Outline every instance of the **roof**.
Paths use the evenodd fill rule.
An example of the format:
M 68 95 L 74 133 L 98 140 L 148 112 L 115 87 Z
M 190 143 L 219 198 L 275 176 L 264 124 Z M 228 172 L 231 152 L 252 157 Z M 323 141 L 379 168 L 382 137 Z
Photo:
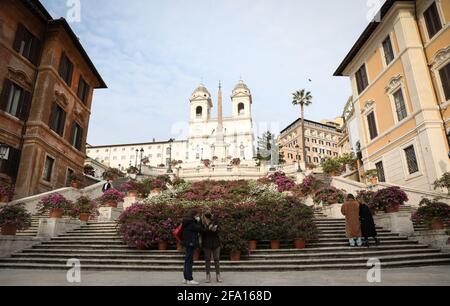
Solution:
M 72 29 L 64 18 L 57 19 L 55 20 L 44 7 L 39 0 L 21 0 L 24 5 L 29 8 L 31 12 L 50 26 L 62 26 L 73 42 L 75 46 L 94 74 L 98 80 L 100 85 L 95 88 L 107 88 L 107 86 L 99 73 L 80 42 L 78 38 Z
M 383 19 L 396 2 L 414 2 L 410 0 L 386 0 L 386 1 L 381 8 L 374 19 L 372 20 L 358 39 L 347 55 L 339 66 L 333 76 L 343 76 L 343 73 L 346 68 L 370 38 L 375 31 L 378 27 Z
M 106 145 L 92 146 L 94 145 L 87 146 L 86 149 L 91 149 L 106 148 L 117 147 L 121 147 L 138 146 L 136 147 L 143 146 L 156 145 L 167 144 L 170 142 L 168 141 L 160 141 L 156 142 L 152 142 L 136 143 L 122 144 Z M 182 143 L 187 141 L 183 140 L 176 140 L 172 142 L 175 143 Z
M 334 130 L 337 132 L 339 132 L 335 126 L 333 126 L 317 122 L 311 120 L 305 119 L 305 124 L 312 124 L 321 126 L 325 128 L 329 128 Z M 283 130 L 280 132 L 280 136 L 282 134 L 297 124 L 301 121 L 301 118 L 300 118 L 296 120 Z

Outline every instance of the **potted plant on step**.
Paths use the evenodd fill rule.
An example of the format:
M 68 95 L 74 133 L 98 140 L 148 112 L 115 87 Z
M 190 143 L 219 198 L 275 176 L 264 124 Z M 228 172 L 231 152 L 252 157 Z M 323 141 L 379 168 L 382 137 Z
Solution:
M 79 217 L 79 220 L 85 222 L 89 221 L 90 217 L 97 212 L 96 206 L 94 202 L 88 197 L 84 196 L 80 196 L 76 201 L 73 206 L 73 211 L 72 216 L 77 217 Z
M 6 185 L 4 186 L 0 186 L 0 203 L 7 203 L 11 201 L 14 196 L 14 188 L 15 187 Z
M 376 215 L 377 210 L 376 209 L 376 204 L 374 200 L 374 196 L 375 192 L 373 191 L 360 190 L 357 194 L 356 199 L 359 203 L 364 204 L 368 206 L 372 214 L 372 215 Z
M 69 178 L 70 182 L 70 186 L 75 189 L 80 189 L 81 186 L 84 179 L 84 177 L 80 174 L 71 174 Z
M 420 223 L 423 223 L 433 230 L 440 230 L 444 229 L 446 223 L 450 218 L 450 206 L 445 203 L 435 200 L 423 199 L 420 204 L 419 208 L 413 215 L 413 221 Z
M 375 192 L 374 197 L 375 206 L 378 211 L 384 211 L 387 213 L 394 213 L 399 212 L 400 206 L 409 200 L 407 195 L 400 187 L 394 186 L 396 187 L 391 187 L 385 188 Z
M 376 169 L 369 169 L 371 170 L 367 170 L 365 173 L 366 178 L 371 185 L 377 185 L 378 183 L 378 170 Z
M 130 180 L 130 181 L 125 183 L 121 186 L 123 190 L 127 191 L 127 196 L 130 197 L 137 197 L 140 190 L 142 190 L 142 184 L 135 180 Z
M 23 203 L 17 204 L 8 204 L 4 206 L 0 207 L 0 219 L 1 235 L 15 236 L 18 230 L 22 230 L 26 229 L 31 226 L 31 215 L 26 209 Z
M 331 176 L 337 176 L 341 169 L 341 164 L 338 159 L 331 158 L 327 158 L 329 159 L 324 160 L 322 164 L 322 168 L 325 173 Z
M 71 211 L 73 206 L 73 203 L 60 194 L 56 193 L 43 198 L 41 200 L 38 204 L 38 210 L 41 214 L 48 213 L 50 218 L 58 218 L 56 219 L 62 218 L 63 215 Z
M 151 181 L 151 187 L 152 193 L 159 193 L 163 190 L 166 190 L 167 188 L 167 183 L 163 180 L 159 178 L 156 178 Z
M 446 189 L 449 194 L 450 194 L 450 172 L 445 172 L 442 177 L 434 182 L 434 188 L 435 190 L 440 188 L 445 189 Z
M 124 201 L 124 194 L 113 188 L 105 192 L 100 198 L 100 202 L 105 205 L 108 205 L 109 207 L 116 208 L 118 207 L 118 203 Z
M 345 195 L 343 191 L 331 186 L 328 187 L 324 187 L 319 189 L 315 194 L 313 199 L 314 203 L 318 204 L 320 203 L 325 206 L 339 203 L 340 204 L 344 203 L 345 199 Z

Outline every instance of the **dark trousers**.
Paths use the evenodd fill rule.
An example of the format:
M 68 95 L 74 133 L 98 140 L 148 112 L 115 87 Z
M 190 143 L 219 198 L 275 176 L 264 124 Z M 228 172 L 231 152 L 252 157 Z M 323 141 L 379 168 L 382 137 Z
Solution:
M 215 269 L 217 275 L 220 275 L 220 247 L 218 247 L 218 248 L 214 250 L 208 249 L 204 249 L 205 258 L 206 272 L 208 274 L 210 274 L 211 268 L 211 257 L 215 258 L 214 259 Z
M 193 258 L 195 250 L 195 247 L 189 247 L 186 247 L 185 259 L 184 266 L 184 279 L 188 281 L 192 281 L 193 279 L 193 262 L 194 264 Z

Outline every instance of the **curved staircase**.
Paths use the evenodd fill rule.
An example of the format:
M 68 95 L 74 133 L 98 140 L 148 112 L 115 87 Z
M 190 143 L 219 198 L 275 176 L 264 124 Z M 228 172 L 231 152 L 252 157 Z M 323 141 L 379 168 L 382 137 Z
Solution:
M 380 246 L 367 248 L 349 248 L 345 234 L 345 221 L 341 219 L 328 219 L 316 212 L 316 223 L 320 232 L 318 239 L 314 241 L 310 241 L 306 249 L 301 250 L 291 249 L 293 243 L 286 241 L 282 242 L 280 250 L 270 250 L 267 242 L 262 242 L 258 245 L 259 249 L 244 257 L 238 263 L 225 260 L 221 262 L 223 271 L 285 271 L 308 270 L 347 269 L 367 269 L 367 261 L 371 258 L 378 258 L 384 268 L 436 265 L 450 265 L 450 254 L 446 254 L 412 240 L 379 228 Z M 183 254 L 175 250 L 161 251 L 139 251 L 127 248 L 116 231 L 117 222 L 90 222 L 80 228 L 67 233 L 13 255 L 9 258 L 0 259 L 0 269 L 55 269 L 68 270 L 66 264 L 68 259 L 76 258 L 81 261 L 82 269 L 87 270 L 101 270 L 105 271 L 118 270 L 143 271 L 183 271 Z M 195 271 L 204 271 L 203 261 L 197 261 L 195 265 Z

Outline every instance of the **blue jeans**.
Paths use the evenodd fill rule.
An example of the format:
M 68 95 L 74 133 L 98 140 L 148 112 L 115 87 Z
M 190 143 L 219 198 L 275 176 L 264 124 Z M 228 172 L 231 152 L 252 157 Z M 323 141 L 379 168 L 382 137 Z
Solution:
M 362 246 L 362 240 L 359 236 L 358 238 L 353 238 L 349 239 L 349 242 L 351 246 L 355 246 L 355 239 L 357 240 L 356 243 L 358 246 Z
M 188 281 L 192 281 L 193 279 L 193 258 L 195 250 L 195 248 L 193 247 L 187 246 L 189 247 L 186 247 L 185 261 L 184 264 L 184 279 Z

